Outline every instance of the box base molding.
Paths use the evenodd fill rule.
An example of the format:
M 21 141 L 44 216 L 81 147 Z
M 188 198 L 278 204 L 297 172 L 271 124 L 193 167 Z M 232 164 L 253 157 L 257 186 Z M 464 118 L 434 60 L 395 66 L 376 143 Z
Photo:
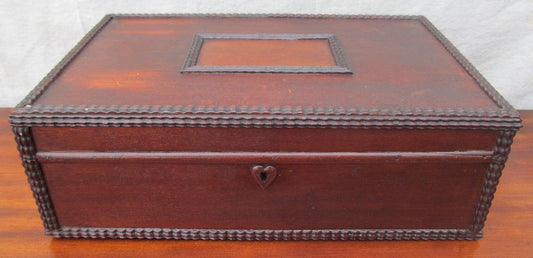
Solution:
M 481 238 L 483 234 L 482 231 L 474 232 L 468 229 L 339 229 L 293 230 L 267 230 L 269 229 L 255 230 L 223 229 L 180 229 L 158 228 L 105 228 L 83 227 L 62 227 L 57 230 L 46 230 L 45 234 L 60 238 L 122 239 L 163 239 L 186 240 L 246 240 L 250 241 L 263 240 L 269 241 L 278 240 L 291 240 L 295 241 L 302 240 L 475 240 Z

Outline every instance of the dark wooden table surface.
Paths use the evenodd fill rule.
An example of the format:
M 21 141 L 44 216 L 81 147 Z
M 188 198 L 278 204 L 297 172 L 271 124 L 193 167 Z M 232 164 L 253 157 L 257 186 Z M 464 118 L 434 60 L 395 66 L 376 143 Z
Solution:
M 213 256 L 217 257 L 236 256 L 250 257 L 261 256 L 285 257 L 300 256 L 344 257 L 351 256 L 363 257 L 384 255 L 389 256 L 412 256 L 417 257 L 440 256 L 458 256 L 533 257 L 533 111 L 520 111 L 525 125 L 516 136 L 508 162 L 502 177 L 484 230 L 485 236 L 477 241 L 423 241 L 345 242 L 335 241 L 315 242 L 296 241 L 292 242 L 240 242 L 220 241 L 114 240 L 90 240 L 56 239 L 44 235 L 41 221 L 17 152 L 13 136 L 7 120 L 9 109 L 1 107 L 0 112 L 0 256 L 22 256 L 26 257 L 45 256 L 165 256 L 169 255 L 196 256 Z

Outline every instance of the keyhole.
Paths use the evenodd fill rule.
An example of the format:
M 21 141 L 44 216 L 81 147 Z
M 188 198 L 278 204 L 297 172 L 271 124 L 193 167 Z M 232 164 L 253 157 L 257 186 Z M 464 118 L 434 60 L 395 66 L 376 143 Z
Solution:
M 267 178 L 267 173 L 265 172 L 261 172 L 260 174 L 260 178 L 263 183 L 266 182 Z

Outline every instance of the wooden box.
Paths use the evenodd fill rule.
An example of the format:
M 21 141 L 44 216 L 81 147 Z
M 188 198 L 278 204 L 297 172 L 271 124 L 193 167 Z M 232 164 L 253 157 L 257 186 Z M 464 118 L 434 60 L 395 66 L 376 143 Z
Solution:
M 519 115 L 429 21 L 421 16 L 225 15 L 107 15 L 13 111 L 10 118 L 27 175 L 43 220 L 46 234 L 69 238 L 122 238 L 244 240 L 458 240 L 479 238 L 515 133 L 521 125 Z

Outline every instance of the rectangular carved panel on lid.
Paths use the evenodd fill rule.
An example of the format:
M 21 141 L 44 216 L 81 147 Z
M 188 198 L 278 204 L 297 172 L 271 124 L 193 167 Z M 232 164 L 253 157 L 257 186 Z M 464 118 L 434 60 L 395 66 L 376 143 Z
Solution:
M 195 34 L 182 72 L 236 72 L 269 73 L 344 73 L 349 74 L 353 73 L 348 66 L 339 42 L 334 35 L 326 34 Z

